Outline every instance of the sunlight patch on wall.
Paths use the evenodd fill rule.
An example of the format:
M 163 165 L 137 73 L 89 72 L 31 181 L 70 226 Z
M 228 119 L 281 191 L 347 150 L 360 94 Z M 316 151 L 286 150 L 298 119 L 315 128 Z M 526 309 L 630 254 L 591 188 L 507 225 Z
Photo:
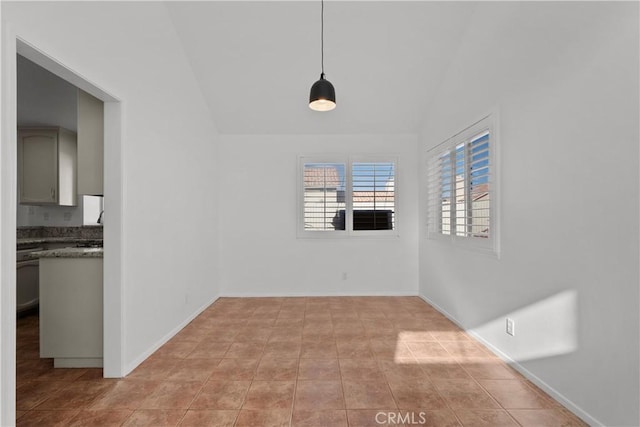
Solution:
M 522 308 L 502 315 L 494 320 L 472 329 L 473 332 L 493 343 L 499 342 L 505 344 L 500 348 L 515 361 L 522 361 L 550 357 L 574 352 L 578 347 L 578 319 L 577 292 L 573 290 L 567 290 Z M 515 324 L 515 336 L 506 336 L 506 318 L 512 319 Z

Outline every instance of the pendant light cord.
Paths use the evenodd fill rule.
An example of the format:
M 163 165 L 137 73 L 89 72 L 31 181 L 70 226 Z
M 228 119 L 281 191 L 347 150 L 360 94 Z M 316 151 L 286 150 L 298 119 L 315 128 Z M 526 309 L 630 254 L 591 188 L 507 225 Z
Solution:
M 324 78 L 324 0 L 321 0 L 321 77 Z

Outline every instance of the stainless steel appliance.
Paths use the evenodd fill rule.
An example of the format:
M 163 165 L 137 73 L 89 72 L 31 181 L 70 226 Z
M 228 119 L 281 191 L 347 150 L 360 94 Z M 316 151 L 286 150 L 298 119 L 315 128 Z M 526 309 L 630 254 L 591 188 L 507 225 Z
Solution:
M 38 259 L 29 258 L 29 254 L 33 252 L 43 250 L 43 247 L 33 247 L 31 248 L 18 250 L 16 259 L 17 263 L 16 283 L 17 303 L 17 313 L 19 314 L 37 307 L 39 302 L 39 263 Z

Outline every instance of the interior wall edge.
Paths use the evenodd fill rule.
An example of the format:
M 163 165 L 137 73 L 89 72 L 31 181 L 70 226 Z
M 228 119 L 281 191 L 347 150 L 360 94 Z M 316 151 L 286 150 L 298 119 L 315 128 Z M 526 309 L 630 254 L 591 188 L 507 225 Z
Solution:
M 159 340 L 126 365 L 123 374 L 125 376 L 129 374 L 143 362 L 178 333 L 216 301 L 220 297 L 217 295 L 210 300 L 206 302 L 197 309 L 182 322 Z
M 582 408 L 573 402 L 519 363 L 499 348 L 476 331 L 467 329 L 459 320 L 442 307 L 424 295 L 420 294 L 419 297 L 475 339 L 485 346 L 489 350 L 553 398 L 564 406 L 573 413 L 591 426 L 604 426 L 604 423 L 599 421 Z
M 0 425 L 5 426 L 15 425 L 16 403 L 16 317 L 15 312 L 16 290 L 15 284 L 16 280 L 16 232 L 17 177 L 16 166 L 17 144 L 2 143 L 0 147 Z M 17 106 L 16 63 L 16 32 L 1 16 L 0 39 L 0 118 L 0 141 L 16 141 Z

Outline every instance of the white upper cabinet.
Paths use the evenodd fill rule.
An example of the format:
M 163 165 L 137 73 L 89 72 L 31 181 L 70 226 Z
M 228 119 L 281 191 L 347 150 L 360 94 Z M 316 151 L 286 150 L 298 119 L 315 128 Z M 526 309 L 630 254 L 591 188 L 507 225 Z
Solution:
M 104 112 L 104 102 L 83 91 L 78 89 L 77 107 L 78 109 L 77 119 L 78 139 L 78 193 L 84 195 L 103 195 L 103 177 L 104 171 L 103 166 Z
M 21 128 L 18 132 L 18 167 L 19 203 L 24 204 L 73 206 L 77 205 L 77 178 L 76 173 L 77 147 L 76 134 L 63 128 Z

